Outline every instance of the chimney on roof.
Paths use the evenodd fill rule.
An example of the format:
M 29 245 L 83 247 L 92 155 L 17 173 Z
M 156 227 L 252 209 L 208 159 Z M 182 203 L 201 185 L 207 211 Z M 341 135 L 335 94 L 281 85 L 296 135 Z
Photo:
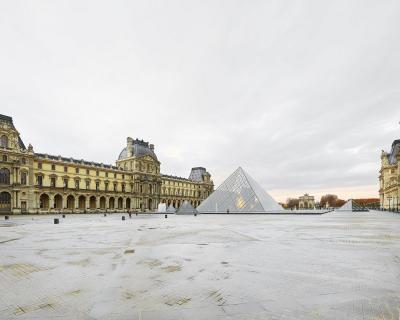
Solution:
M 149 146 L 152 151 L 154 151 L 154 147 L 155 149 L 154 144 L 150 144 L 150 146 Z
M 128 137 L 127 140 L 127 156 L 128 158 L 133 156 L 133 139 L 130 137 Z

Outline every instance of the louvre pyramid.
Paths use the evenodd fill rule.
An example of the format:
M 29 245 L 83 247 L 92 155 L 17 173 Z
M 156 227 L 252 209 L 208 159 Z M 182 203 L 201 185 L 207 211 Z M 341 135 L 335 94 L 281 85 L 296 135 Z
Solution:
M 261 213 L 283 211 L 283 209 L 270 195 L 265 192 L 261 186 L 240 167 L 236 171 L 229 176 L 207 199 L 205 199 L 197 209 L 199 212 L 210 213 L 226 213 L 229 209 L 229 213 Z
M 166 212 L 171 213 L 175 213 L 176 211 L 176 210 L 172 204 L 170 204 L 166 211 Z
M 359 211 L 369 211 L 369 210 L 364 208 L 357 203 L 351 199 L 350 199 L 341 207 L 336 211 L 352 211 L 350 212 Z
M 178 214 L 191 214 L 198 213 L 198 212 L 186 199 L 178 210 L 177 213 Z

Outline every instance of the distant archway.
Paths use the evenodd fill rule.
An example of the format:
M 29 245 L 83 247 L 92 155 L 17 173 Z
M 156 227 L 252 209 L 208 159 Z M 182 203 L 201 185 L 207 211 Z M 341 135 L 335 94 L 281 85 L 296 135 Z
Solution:
M 128 198 L 126 200 L 126 207 L 128 210 L 131 209 L 131 200 L 132 199 Z
M 105 209 L 106 207 L 106 199 L 103 195 L 101 198 L 100 196 L 100 209 Z
M 57 209 L 62 209 L 63 204 L 63 200 L 61 195 L 59 194 L 57 194 L 54 198 L 54 208 Z
M 75 199 L 73 195 L 69 195 L 67 198 L 67 208 L 70 209 L 74 209 L 75 205 Z
M 39 208 L 43 210 L 48 210 L 49 208 L 49 196 L 46 194 L 42 194 L 39 199 Z
M 109 209 L 114 209 L 115 207 L 115 201 L 114 197 L 110 197 L 109 202 Z
M 89 205 L 90 209 L 96 209 L 96 198 L 95 196 L 91 196 L 89 200 Z
M 120 197 L 118 199 L 118 209 L 123 209 L 123 199 L 124 198 Z
M 82 195 L 81 195 L 78 200 L 78 205 L 79 209 L 84 210 L 86 205 L 86 197 Z

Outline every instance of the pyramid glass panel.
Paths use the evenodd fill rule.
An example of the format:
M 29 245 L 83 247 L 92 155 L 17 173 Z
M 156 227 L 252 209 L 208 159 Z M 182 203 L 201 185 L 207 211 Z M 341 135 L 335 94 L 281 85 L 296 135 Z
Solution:
M 193 214 L 198 212 L 186 199 L 176 213 L 179 214 Z
M 220 213 L 261 213 L 271 211 L 279 211 L 283 210 L 279 204 L 259 186 L 257 182 L 246 173 L 240 166 L 233 174 L 229 177 L 197 208 L 199 212 Z
M 364 208 L 357 203 L 351 199 L 350 199 L 341 207 L 336 211 L 346 211 L 350 212 L 365 211 L 369 211 L 369 210 Z

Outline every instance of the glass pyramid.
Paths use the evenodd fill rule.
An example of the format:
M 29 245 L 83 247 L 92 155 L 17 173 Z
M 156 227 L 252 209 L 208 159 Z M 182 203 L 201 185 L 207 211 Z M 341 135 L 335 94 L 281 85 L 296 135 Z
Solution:
M 369 211 L 369 210 L 364 208 L 357 203 L 351 199 L 350 199 L 341 207 L 336 211 L 349 211 L 353 212 L 358 211 Z
M 176 213 L 179 214 L 191 214 L 198 213 L 198 212 L 186 199 Z
M 283 208 L 268 194 L 263 190 L 261 186 L 240 167 L 236 171 L 229 176 L 207 199 L 205 199 L 197 209 L 199 212 L 210 213 L 238 213 L 261 213 L 279 211 L 283 211 Z

